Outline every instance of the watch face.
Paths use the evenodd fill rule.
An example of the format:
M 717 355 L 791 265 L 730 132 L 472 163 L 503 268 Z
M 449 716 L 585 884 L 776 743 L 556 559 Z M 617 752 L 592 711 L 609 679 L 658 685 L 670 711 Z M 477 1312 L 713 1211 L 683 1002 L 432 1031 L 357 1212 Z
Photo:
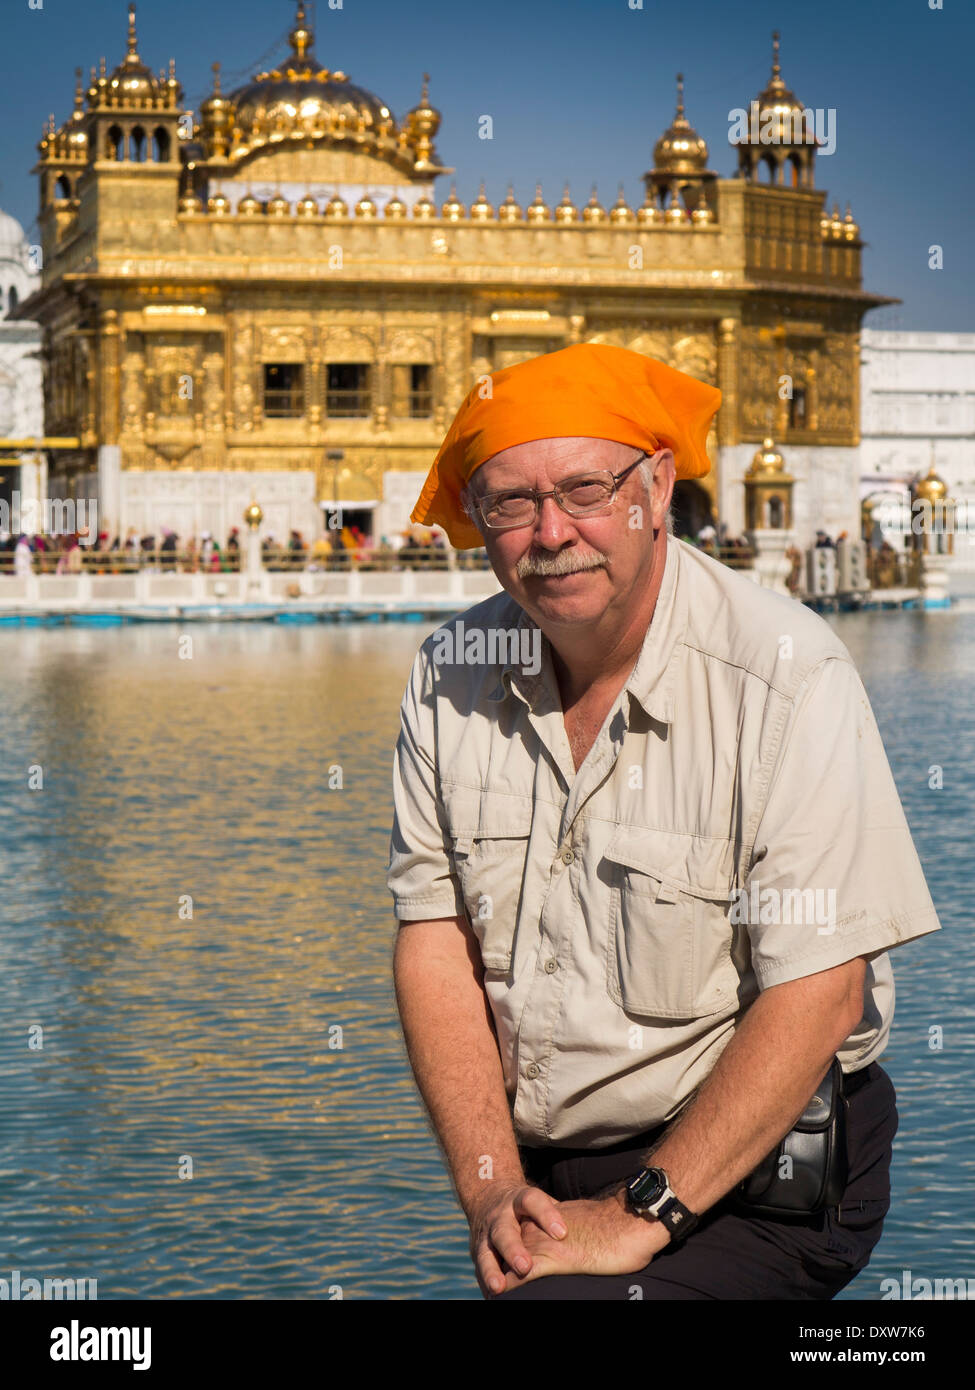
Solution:
M 663 1195 L 667 1187 L 666 1177 L 662 1170 L 653 1168 L 644 1171 L 629 1185 L 629 1189 L 635 1201 L 644 1206 L 649 1205 L 659 1200 Z

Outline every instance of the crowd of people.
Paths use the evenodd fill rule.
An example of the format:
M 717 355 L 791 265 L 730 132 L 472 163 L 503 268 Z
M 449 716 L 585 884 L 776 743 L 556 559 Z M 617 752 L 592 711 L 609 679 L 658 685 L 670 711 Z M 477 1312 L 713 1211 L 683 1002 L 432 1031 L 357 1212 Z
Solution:
M 141 534 L 131 526 L 124 538 L 102 530 L 92 542 L 85 531 L 68 534 L 0 535 L 0 572 L 24 575 L 40 572 L 75 575 L 85 570 L 108 573 L 137 567 L 186 572 L 223 572 L 239 570 L 244 539 L 240 528 L 232 527 L 222 546 L 209 530 L 183 540 L 172 528 L 163 527 L 158 534 Z M 283 544 L 270 534 L 261 539 L 262 563 L 268 569 L 323 569 L 346 563 L 408 563 L 424 563 L 447 551 L 446 540 L 441 528 L 413 525 L 391 537 L 366 535 L 358 525 L 345 525 L 339 528 L 328 527 L 310 544 L 301 530 L 293 529 Z

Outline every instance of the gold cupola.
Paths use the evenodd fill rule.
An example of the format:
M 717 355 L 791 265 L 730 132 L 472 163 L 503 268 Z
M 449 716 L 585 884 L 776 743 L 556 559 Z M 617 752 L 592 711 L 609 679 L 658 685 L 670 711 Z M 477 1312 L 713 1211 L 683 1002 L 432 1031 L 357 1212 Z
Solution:
M 914 485 L 912 490 L 915 496 L 933 504 L 943 502 L 947 495 L 947 486 L 943 479 L 936 473 L 933 460 L 929 466 L 928 473 L 918 480 Z
M 110 104 L 120 106 L 151 106 L 159 93 L 159 82 L 150 69 L 142 61 L 138 53 L 135 14 L 137 5 L 130 3 L 128 9 L 128 32 L 126 57 L 112 72 L 107 85 L 107 94 Z
M 804 105 L 782 80 L 779 56 L 780 33 L 776 30 L 773 34 L 773 57 L 771 78 L 764 90 L 750 103 L 745 124 L 748 131 L 740 138 L 731 140 L 738 147 L 738 175 L 754 182 L 762 181 L 763 166 L 767 166 L 767 180 L 779 186 L 814 188 L 814 157 L 818 142 L 809 113 Z
M 520 224 L 523 220 L 523 212 L 514 195 L 513 185 L 509 183 L 506 199 L 498 208 L 498 221 L 504 225 Z
M 464 204 L 457 197 L 456 186 L 451 183 L 450 195 L 441 207 L 441 217 L 445 220 L 454 222 L 465 220 L 467 216 L 467 211 Z
M 673 121 L 656 143 L 654 150 L 654 167 L 643 176 L 648 196 L 648 202 L 659 208 L 666 208 L 674 193 L 684 193 L 687 212 L 697 203 L 697 196 L 689 197 L 684 190 L 695 190 L 716 179 L 716 174 L 707 168 L 708 146 L 686 118 L 684 104 L 684 75 L 678 72 L 676 111 Z
M 565 185 L 562 201 L 555 207 L 555 221 L 557 225 L 569 225 L 578 223 L 579 219 L 578 210 L 571 198 L 568 181 Z
M 543 199 L 541 183 L 536 183 L 536 192 L 534 201 L 528 207 L 526 211 L 526 221 L 531 225 L 537 225 L 550 224 L 552 220 L 552 212 Z
M 483 222 L 491 220 L 495 214 L 492 204 L 487 200 L 484 180 L 480 184 L 478 197 L 470 207 L 470 217 L 472 221 Z
M 201 134 L 211 158 L 224 159 L 228 154 L 234 118 L 232 105 L 222 93 L 220 76 L 221 66 L 219 62 L 215 62 L 211 65 L 214 76 L 214 89 L 212 95 L 203 102 L 200 107 L 201 125 Z
M 771 529 L 790 530 L 792 526 L 792 505 L 794 477 L 786 471 L 782 454 L 776 449 L 772 436 L 768 433 L 754 456 L 744 478 L 745 494 L 746 529 L 750 531 Z
M 619 184 L 617 203 L 610 209 L 609 218 L 611 225 L 618 226 L 636 226 L 636 218 L 632 210 L 626 202 L 623 183 Z
M 606 211 L 599 202 L 596 185 L 594 183 L 589 201 L 583 209 L 582 214 L 583 222 L 588 225 L 601 225 L 607 221 L 607 215 Z
M 386 219 L 401 221 L 406 219 L 407 215 L 407 209 L 406 205 L 402 199 L 395 195 L 388 199 L 384 208 L 384 215 Z

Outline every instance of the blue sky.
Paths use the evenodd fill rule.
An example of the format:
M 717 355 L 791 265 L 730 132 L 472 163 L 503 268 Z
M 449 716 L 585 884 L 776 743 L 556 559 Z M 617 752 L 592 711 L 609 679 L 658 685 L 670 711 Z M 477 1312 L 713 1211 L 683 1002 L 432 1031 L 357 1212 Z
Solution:
M 817 160 L 817 185 L 844 205 L 849 199 L 866 241 L 865 286 L 905 302 L 867 316 L 866 326 L 975 332 L 975 282 L 970 263 L 975 203 L 970 63 L 975 44 L 975 8 L 969 0 L 888 0 L 751 1 L 741 6 L 710 0 L 642 0 L 545 0 L 342 0 L 341 9 L 313 3 L 318 60 L 380 96 L 399 118 L 418 100 L 422 71 L 431 72 L 430 99 L 444 115 L 436 147 L 443 163 L 455 167 L 459 197 L 472 200 L 483 177 L 492 203 L 503 200 L 509 178 L 522 205 L 532 200 L 537 179 L 549 203 L 557 202 L 567 178 L 577 203 L 585 201 L 595 180 L 604 205 L 614 201 L 620 180 L 631 205 L 641 203 L 654 143 L 673 116 L 675 73 L 684 71 L 687 115 L 710 146 L 710 167 L 728 177 L 736 165 L 727 137 L 730 110 L 746 106 L 769 80 L 772 29 L 782 31 L 782 76 L 806 106 L 835 109 L 836 151 Z M 30 228 L 37 218 L 37 181 L 29 173 L 48 111 L 61 123 L 71 110 L 75 65 L 87 71 L 104 53 L 110 70 L 125 53 L 127 0 L 25 0 L 3 0 L 0 78 L 4 139 L 0 148 L 0 205 Z M 228 88 L 285 53 L 294 0 L 140 0 L 137 12 L 140 54 L 157 71 L 173 55 L 188 103 L 195 108 L 210 89 L 210 63 L 221 60 Z M 478 117 L 493 115 L 494 140 L 478 139 Z M 942 245 L 944 269 L 928 269 L 928 247 Z M 449 179 L 439 179 L 437 199 L 447 196 Z

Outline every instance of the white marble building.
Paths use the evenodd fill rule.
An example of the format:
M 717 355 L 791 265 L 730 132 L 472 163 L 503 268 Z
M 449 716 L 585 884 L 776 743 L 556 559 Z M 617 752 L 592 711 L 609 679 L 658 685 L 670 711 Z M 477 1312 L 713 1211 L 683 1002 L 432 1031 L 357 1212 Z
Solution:
M 958 510 L 960 532 L 967 517 L 975 529 L 975 333 L 919 332 L 863 329 L 861 336 L 861 392 L 860 497 L 882 503 L 902 497 L 909 510 L 911 480 L 926 474 L 931 465 L 947 485 L 948 496 L 961 504 Z M 964 533 L 956 535 L 953 568 L 975 570 L 975 547 Z M 897 536 L 884 532 L 895 545 Z
M 30 321 L 10 321 L 8 315 L 33 292 L 39 282 L 39 274 L 32 268 L 31 253 L 21 226 L 14 218 L 0 210 L 0 440 L 21 440 L 43 437 L 44 431 L 40 325 Z M 0 494 L 9 502 L 13 491 L 20 491 L 22 501 L 34 500 L 35 506 L 46 493 L 46 459 L 42 451 L 0 447 Z

